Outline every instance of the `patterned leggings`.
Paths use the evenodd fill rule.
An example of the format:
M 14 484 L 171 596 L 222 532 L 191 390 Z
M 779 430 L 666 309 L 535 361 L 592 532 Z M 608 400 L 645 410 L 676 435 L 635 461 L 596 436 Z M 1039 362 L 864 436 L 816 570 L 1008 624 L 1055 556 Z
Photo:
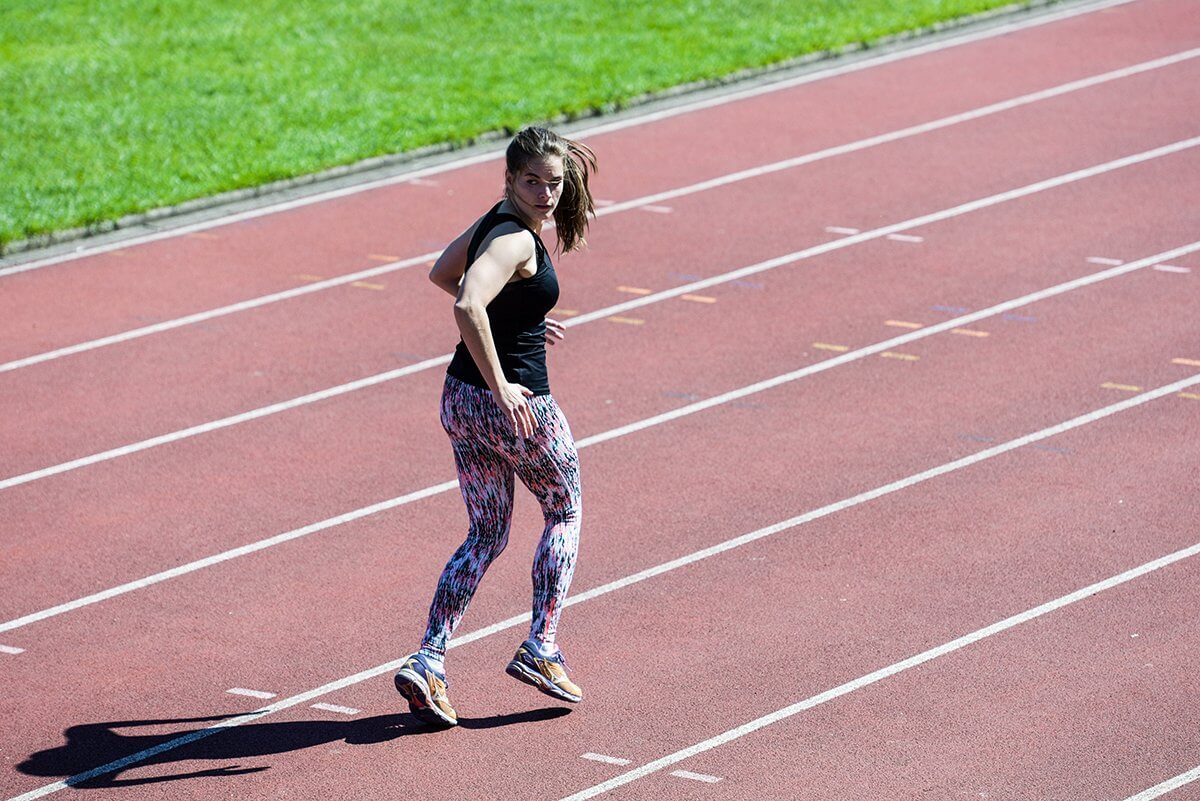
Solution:
M 447 563 L 436 588 L 421 651 L 441 657 L 490 563 L 503 551 L 508 541 L 516 476 L 540 502 L 546 525 L 532 567 L 533 592 L 531 638 L 546 645 L 554 643 L 559 615 L 573 575 L 577 555 L 582 508 L 577 450 L 565 417 L 551 395 L 528 398 L 538 425 L 530 439 L 519 437 L 489 391 L 447 376 L 441 403 L 441 421 L 450 438 L 469 519 L 468 536 Z

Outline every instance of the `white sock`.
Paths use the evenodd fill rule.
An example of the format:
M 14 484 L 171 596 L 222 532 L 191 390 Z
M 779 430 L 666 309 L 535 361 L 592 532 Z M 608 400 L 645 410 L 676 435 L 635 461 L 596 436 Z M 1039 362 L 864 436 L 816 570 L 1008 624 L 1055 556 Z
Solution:
M 432 654 L 427 651 L 422 650 L 419 653 L 423 656 L 430 666 L 440 673 L 445 674 L 444 657 Z
M 558 653 L 559 649 L 555 643 L 543 643 L 531 638 L 527 642 L 534 646 L 539 655 L 545 658 L 551 658 Z

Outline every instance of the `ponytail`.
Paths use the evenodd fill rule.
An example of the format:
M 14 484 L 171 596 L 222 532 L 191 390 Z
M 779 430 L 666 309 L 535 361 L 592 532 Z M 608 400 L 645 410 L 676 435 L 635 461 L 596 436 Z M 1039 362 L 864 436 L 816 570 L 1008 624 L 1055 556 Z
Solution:
M 581 143 L 567 139 L 545 128 L 527 127 L 518 132 L 508 147 L 506 154 L 507 167 L 510 174 L 519 175 L 530 159 L 554 155 L 561 158 L 563 163 L 563 191 L 554 213 L 559 252 L 567 253 L 586 245 L 584 235 L 588 226 L 588 214 L 595 216 L 595 207 L 588 183 L 591 172 L 597 171 L 597 160 L 592 150 Z

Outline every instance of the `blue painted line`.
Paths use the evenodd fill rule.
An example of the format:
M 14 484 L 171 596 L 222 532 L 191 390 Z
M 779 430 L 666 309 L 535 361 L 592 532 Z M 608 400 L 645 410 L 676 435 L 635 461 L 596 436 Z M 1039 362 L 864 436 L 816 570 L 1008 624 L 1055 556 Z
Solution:
M 682 281 L 691 281 L 700 280 L 702 276 L 693 274 L 673 273 L 669 273 L 670 277 Z
M 701 395 L 694 393 L 678 391 L 665 391 L 661 393 L 664 397 L 688 400 L 693 401 L 701 399 Z
M 1038 318 L 1031 316 L 1026 316 L 1009 313 L 1004 313 L 1001 319 L 1019 322 L 1036 322 Z

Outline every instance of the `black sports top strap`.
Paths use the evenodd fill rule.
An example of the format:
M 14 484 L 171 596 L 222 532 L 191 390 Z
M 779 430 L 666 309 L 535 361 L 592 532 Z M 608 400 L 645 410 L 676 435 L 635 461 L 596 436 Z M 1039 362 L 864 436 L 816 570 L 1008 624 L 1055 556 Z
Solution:
M 504 222 L 512 222 L 533 235 L 538 255 L 538 266 L 541 270 L 543 256 L 546 252 L 544 245 L 538 235 L 519 217 L 513 214 L 498 212 L 502 201 L 494 206 L 482 219 L 476 229 L 469 244 L 466 263 L 468 268 L 476 261 L 478 249 L 490 231 Z

